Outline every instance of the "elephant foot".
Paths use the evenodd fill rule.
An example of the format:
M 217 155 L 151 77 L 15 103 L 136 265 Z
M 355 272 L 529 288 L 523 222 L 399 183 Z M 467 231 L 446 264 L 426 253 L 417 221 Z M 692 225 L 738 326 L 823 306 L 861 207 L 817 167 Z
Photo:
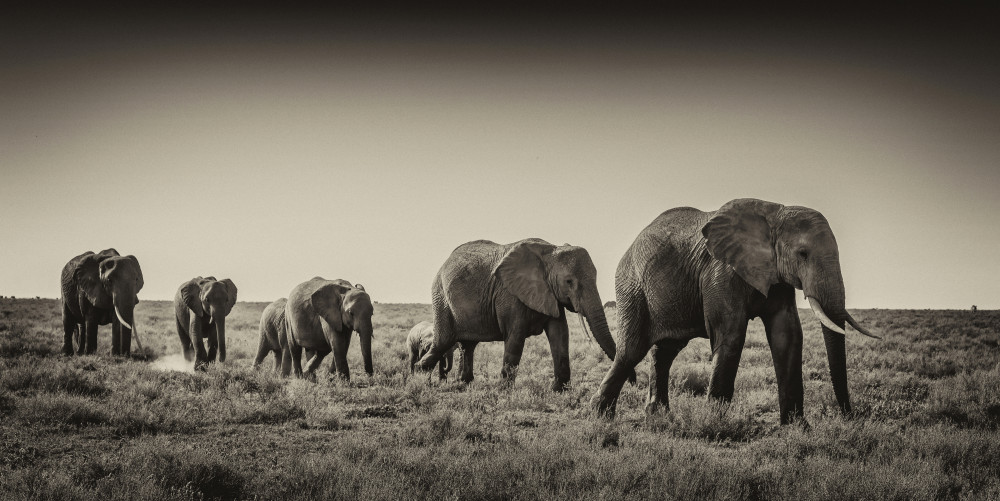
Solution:
M 553 392 L 560 393 L 564 392 L 569 389 L 569 381 L 563 381 L 557 380 L 552 383 L 551 389 Z
M 669 405 L 666 403 L 657 400 L 647 403 L 644 410 L 647 416 L 651 416 L 659 414 L 664 414 L 669 412 Z
M 616 414 L 616 408 L 617 398 L 613 399 L 613 400 L 605 398 L 602 394 L 598 393 L 592 398 L 591 405 L 595 410 L 600 418 L 613 419 Z
M 62 353 L 64 356 L 71 357 L 74 355 L 74 351 L 72 347 L 70 346 L 68 347 L 64 346 L 63 350 L 62 348 Z

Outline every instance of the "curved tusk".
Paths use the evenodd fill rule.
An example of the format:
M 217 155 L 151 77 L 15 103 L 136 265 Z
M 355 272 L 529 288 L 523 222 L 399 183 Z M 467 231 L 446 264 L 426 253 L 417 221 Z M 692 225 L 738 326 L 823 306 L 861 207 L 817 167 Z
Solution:
M 120 323 L 126 327 L 130 330 L 134 330 L 132 326 L 127 322 L 125 321 L 120 313 L 118 308 L 116 304 L 115 308 L 115 312 Z
M 846 332 L 832 321 L 825 313 L 818 300 L 812 297 L 806 297 L 813 312 L 820 321 L 823 326 L 839 334 L 846 336 Z
M 870 331 L 858 324 L 858 323 L 849 313 L 847 316 L 847 321 L 855 330 L 864 335 L 876 339 L 883 339 L 879 336 L 873 335 Z
M 577 316 L 584 333 L 588 341 L 588 342 L 592 344 L 592 335 L 589 331 L 587 327 L 582 314 L 578 313 L 577 312 Z

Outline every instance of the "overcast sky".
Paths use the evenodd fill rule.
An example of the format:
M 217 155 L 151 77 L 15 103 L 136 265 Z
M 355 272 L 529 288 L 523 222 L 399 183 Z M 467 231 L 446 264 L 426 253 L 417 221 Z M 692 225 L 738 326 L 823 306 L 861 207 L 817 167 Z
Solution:
M 844 16 L 642 12 L 535 10 L 515 6 L 509 11 L 252 12 L 229 9 L 17 13 L 0 22 L 0 295 L 58 297 L 60 268 L 73 256 L 110 247 L 139 258 L 145 277 L 142 299 L 171 299 L 180 283 L 197 275 L 233 278 L 244 301 L 272 301 L 314 275 L 363 283 L 376 301 L 429 303 L 432 277 L 454 247 L 477 238 L 506 243 L 529 237 L 586 247 L 597 265 L 601 297 L 612 301 L 615 266 L 638 232 L 665 209 L 684 205 L 712 211 L 732 198 L 752 197 L 818 209 L 828 218 L 839 242 L 849 308 L 1000 308 L 1000 50 L 982 12 L 954 12 L 945 24 L 926 16 L 877 16 L 864 22 Z

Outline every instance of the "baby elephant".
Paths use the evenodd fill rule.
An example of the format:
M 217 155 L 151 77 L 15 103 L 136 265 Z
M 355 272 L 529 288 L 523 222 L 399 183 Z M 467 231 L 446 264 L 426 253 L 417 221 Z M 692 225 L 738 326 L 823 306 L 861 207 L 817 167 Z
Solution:
M 413 327 L 410 331 L 407 338 L 407 343 L 410 349 L 410 359 L 409 359 L 411 374 L 414 372 L 414 365 L 431 349 L 434 339 L 433 323 L 429 321 L 422 321 Z M 448 373 L 452 369 L 454 353 L 457 344 L 451 346 L 439 362 L 439 375 L 442 380 L 446 379 Z
M 285 310 L 287 299 L 281 298 L 268 305 L 264 310 L 261 317 L 259 330 L 260 336 L 258 351 L 253 365 L 254 369 L 258 368 L 269 353 L 273 353 L 275 358 L 274 370 L 279 371 L 282 364 L 283 352 L 287 347 L 285 316 Z
M 219 362 L 224 362 L 226 358 L 226 318 L 237 301 L 237 288 L 231 279 L 217 280 L 213 277 L 196 277 L 180 285 L 174 300 L 177 328 L 185 358 L 187 361 L 195 360 L 195 369 L 204 369 L 206 364 L 215 361 L 217 353 Z M 207 339 L 209 348 L 207 353 L 202 339 Z

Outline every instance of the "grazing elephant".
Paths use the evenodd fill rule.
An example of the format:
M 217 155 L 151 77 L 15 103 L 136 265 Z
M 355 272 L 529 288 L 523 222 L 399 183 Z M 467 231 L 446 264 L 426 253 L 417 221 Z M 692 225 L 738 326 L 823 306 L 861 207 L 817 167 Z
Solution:
M 326 280 L 320 277 L 315 277 L 298 285 L 290 293 L 285 307 L 288 347 L 283 353 L 282 375 L 287 376 L 293 368 L 297 376 L 311 377 L 324 358 L 332 351 L 334 355 L 330 373 L 335 371 L 345 379 L 350 379 L 347 357 L 352 331 L 356 331 L 360 337 L 365 371 L 369 376 L 374 375 L 371 350 L 373 305 L 370 297 L 361 286 L 351 286 L 349 282 L 340 280 Z M 301 362 L 303 350 L 315 352 L 303 370 Z
M 91 354 L 96 351 L 98 326 L 112 324 L 112 355 L 130 355 L 131 349 L 132 331 L 134 327 L 134 309 L 139 300 L 137 295 L 144 285 L 142 271 L 136 258 L 130 255 L 122 257 L 113 247 L 99 253 L 87 252 L 72 259 L 64 266 L 61 275 L 61 295 L 64 338 L 63 354 L 72 356 L 74 334 L 78 342 L 78 354 Z
M 178 335 L 187 361 L 195 360 L 195 368 L 204 368 L 205 364 L 216 361 L 217 350 L 219 363 L 226 361 L 226 318 L 237 301 L 237 288 L 231 279 L 217 280 L 211 277 L 197 277 L 181 284 L 174 298 L 174 304 Z M 209 348 L 207 353 L 202 339 L 207 339 Z
M 414 372 L 414 364 L 430 350 L 433 345 L 434 332 L 432 322 L 428 321 L 422 321 L 413 327 L 409 333 L 407 339 L 407 343 L 410 350 L 410 357 L 409 361 L 411 374 Z M 441 380 L 446 379 L 447 375 L 451 370 L 453 366 L 454 352 L 457 344 L 446 351 L 439 363 L 439 376 Z
M 258 368 L 268 353 L 273 353 L 275 358 L 274 370 L 279 371 L 282 364 L 282 352 L 287 348 L 287 326 L 285 322 L 285 311 L 287 299 L 281 298 L 269 304 L 262 312 L 259 329 L 260 337 L 257 355 L 253 367 Z
M 596 269 L 588 253 L 584 248 L 567 245 L 556 246 L 539 239 L 528 239 L 505 245 L 483 240 L 463 244 L 453 251 L 436 275 L 432 287 L 435 337 L 433 347 L 419 362 L 420 370 L 430 370 L 456 342 L 463 344 L 461 381 L 470 382 L 473 378 L 473 356 L 478 342 L 504 341 L 503 377 L 509 384 L 514 381 L 526 338 L 545 331 L 553 358 L 555 378 L 552 387 L 554 391 L 563 391 L 570 380 L 569 337 L 565 309 L 582 314 L 587 320 L 598 344 L 609 358 L 615 359 L 615 343 L 609 330 L 596 283 Z
M 794 295 L 795 288 L 803 290 L 815 315 L 821 320 L 835 395 L 844 414 L 851 412 L 847 383 L 844 323 L 849 323 L 859 332 L 871 336 L 845 309 L 845 290 L 841 273 L 837 243 L 826 219 L 818 211 L 752 199 L 737 199 L 723 205 L 718 211 L 706 213 L 689 207 L 666 210 L 641 232 L 621 260 L 616 272 L 616 296 L 622 349 L 592 401 L 598 412 L 612 417 L 625 376 L 652 349 L 652 358 L 647 413 L 668 409 L 668 374 L 675 356 L 694 337 L 709 338 L 714 362 L 708 395 L 726 401 L 730 400 L 750 318 L 762 317 L 774 364 L 779 394 L 780 421 L 783 425 L 803 416 L 802 348 L 803 336 Z

